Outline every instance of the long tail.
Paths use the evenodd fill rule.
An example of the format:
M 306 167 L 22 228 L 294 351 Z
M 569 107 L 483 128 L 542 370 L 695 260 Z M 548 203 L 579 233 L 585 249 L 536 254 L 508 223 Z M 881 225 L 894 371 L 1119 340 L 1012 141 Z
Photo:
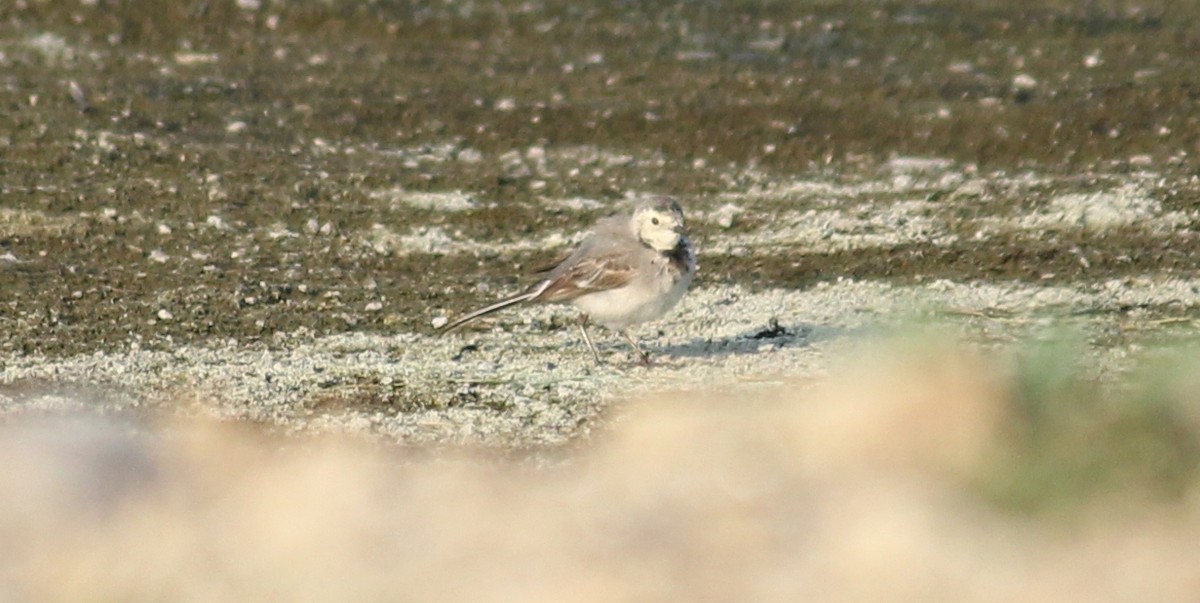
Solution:
M 471 312 L 447 324 L 440 329 L 440 334 L 445 334 L 453 331 L 469 322 L 481 317 L 504 309 L 517 304 L 529 301 L 537 297 L 543 291 L 539 288 L 497 302 L 488 306 Z

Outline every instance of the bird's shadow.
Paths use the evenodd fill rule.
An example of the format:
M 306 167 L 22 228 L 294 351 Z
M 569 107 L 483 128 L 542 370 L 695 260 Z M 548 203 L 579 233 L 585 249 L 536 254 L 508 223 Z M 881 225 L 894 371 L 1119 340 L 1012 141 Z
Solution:
M 835 338 L 846 334 L 847 330 L 801 322 L 784 324 L 777 318 L 772 318 L 765 324 L 735 335 L 717 338 L 697 338 L 681 343 L 650 347 L 651 354 L 675 357 L 718 357 L 762 353 L 767 346 L 777 349 L 784 348 L 801 348 L 810 346 L 815 343 Z

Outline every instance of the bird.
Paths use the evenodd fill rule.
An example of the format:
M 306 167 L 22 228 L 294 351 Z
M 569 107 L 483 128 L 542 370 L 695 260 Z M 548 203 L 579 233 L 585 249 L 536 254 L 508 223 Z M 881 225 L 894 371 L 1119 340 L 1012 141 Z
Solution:
M 441 327 L 442 334 L 451 332 L 481 317 L 524 303 L 570 303 L 580 310 L 579 325 L 583 339 L 597 364 L 604 364 L 586 328 L 590 322 L 595 322 L 618 333 L 629 343 L 643 364 L 650 365 L 650 357 L 626 331 L 628 327 L 659 318 L 675 306 L 685 295 L 697 271 L 697 256 L 689 237 L 682 209 L 675 199 L 665 196 L 653 196 L 638 203 L 632 212 L 600 219 L 574 251 L 535 272 L 542 278 L 522 292 L 465 314 Z

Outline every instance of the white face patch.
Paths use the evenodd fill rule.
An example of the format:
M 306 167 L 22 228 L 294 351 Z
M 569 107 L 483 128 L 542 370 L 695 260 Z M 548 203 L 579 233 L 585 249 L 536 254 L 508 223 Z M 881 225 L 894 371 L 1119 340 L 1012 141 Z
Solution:
M 666 211 L 656 208 L 646 207 L 638 210 L 634 216 L 634 225 L 638 238 L 655 250 L 664 252 L 674 249 L 684 235 L 684 222 L 681 214 L 673 211 Z

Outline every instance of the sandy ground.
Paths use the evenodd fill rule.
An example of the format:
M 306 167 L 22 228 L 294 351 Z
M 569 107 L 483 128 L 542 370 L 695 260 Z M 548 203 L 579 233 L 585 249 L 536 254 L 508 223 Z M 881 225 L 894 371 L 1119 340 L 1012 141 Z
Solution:
M 569 307 L 537 306 L 517 309 L 462 333 L 439 338 L 431 325 L 454 312 L 434 305 L 424 309 L 427 323 L 415 330 L 318 334 L 306 328 L 275 332 L 251 343 L 221 336 L 169 346 L 132 341 L 113 348 L 56 357 L 25 355 L 7 358 L 0 406 L 6 414 L 88 409 L 152 411 L 248 420 L 295 432 L 345 432 L 369 434 L 402 443 L 464 443 L 524 447 L 568 442 L 600 424 L 611 401 L 658 390 L 702 390 L 731 384 L 820 377 L 848 346 L 913 324 L 941 328 L 965 340 L 998 348 L 1070 333 L 1093 364 L 1092 373 L 1114 380 L 1152 350 L 1191 342 L 1200 281 L 1170 270 L 1095 279 L 1062 279 L 1050 273 L 1034 282 L 999 279 L 988 281 L 916 277 L 905 282 L 834 277 L 800 289 L 750 287 L 705 279 L 709 261 L 799 263 L 817 253 L 892 249 L 918 241 L 943 250 L 968 240 L 1061 237 L 1117 232 L 1149 242 L 1189 237 L 1196 211 L 1166 210 L 1153 192 L 1192 185 L 1145 172 L 1132 176 L 1094 176 L 1094 193 L 1045 194 L 1018 213 L 1005 198 L 1065 186 L 1050 177 L 965 176 L 948 161 L 897 159 L 889 163 L 889 178 L 844 184 L 814 181 L 769 183 L 692 200 L 689 207 L 701 252 L 701 279 L 678 309 L 658 323 L 636 330 L 658 362 L 650 368 L 635 365 L 618 337 L 602 335 L 606 364 L 596 367 L 583 348 Z M 435 264 L 454 257 L 481 258 L 479 270 L 494 278 L 521 272 L 508 258 L 526 249 L 551 257 L 577 240 L 580 233 L 565 231 L 491 242 L 417 225 L 389 239 L 385 248 L 362 244 L 363 252 L 390 257 L 431 253 Z M 452 216 L 474 201 L 465 193 L 438 195 L 393 192 L 387 202 L 435 207 Z M 457 308 L 483 304 L 519 286 L 515 280 L 502 288 L 484 281 L 465 290 Z M 545 205 L 583 213 L 600 201 L 544 199 Z M 169 324 L 178 310 L 165 303 L 140 321 Z M 1103 252 L 1075 247 L 1075 264 L 1090 274 L 1089 254 L 1104 262 Z M 388 314 L 390 303 L 381 295 L 365 312 Z M 362 237 L 377 236 L 381 226 L 372 225 Z M 294 236 L 320 237 L 319 231 Z
M 1194 362 L 1200 285 L 1199 21 L 1191 2 L 692 3 L 210 0 L 0 1 L 0 542 L 0 599 L 21 601 L 712 600 L 1194 601 L 1197 462 L 1200 438 Z M 690 293 L 668 317 L 635 330 L 657 364 L 637 366 L 618 337 L 597 332 L 606 364 L 593 364 L 565 307 L 521 307 L 444 338 L 432 326 L 525 286 L 527 272 L 577 242 L 588 225 L 648 194 L 672 194 L 684 205 L 702 269 Z
M 339 601 L 352 600 L 601 601 L 896 601 L 1191 601 L 1197 576 L 1195 484 L 1171 503 L 1155 495 L 1157 463 L 1142 456 L 1132 472 L 1088 469 L 1054 473 L 1055 463 L 1094 453 L 1112 463 L 1130 440 L 1128 431 L 1094 432 L 1088 444 L 1040 450 L 1032 468 L 1054 480 L 1038 496 L 1040 512 L 1019 512 L 1010 503 L 1025 488 L 1004 478 L 1022 463 L 1012 433 L 1026 420 L 992 354 L 925 342 L 919 345 L 859 345 L 858 355 L 818 384 L 788 380 L 649 395 L 630 399 L 616 425 L 589 445 L 533 461 L 478 450 L 428 451 L 365 445 L 360 439 L 271 437 L 244 425 L 167 422 L 139 431 L 118 418 L 25 418 L 0 428 L 0 537 L 0 597 L 20 601 Z M 1178 422 L 1145 442 L 1158 454 L 1174 450 L 1164 434 L 1182 432 Z M 1078 417 L 1086 422 L 1118 418 L 1102 403 Z M 1091 486 L 1082 500 L 1067 485 L 1082 474 Z M 1194 388 L 1181 398 L 1196 406 Z M 349 352 L 358 362 L 370 352 Z

